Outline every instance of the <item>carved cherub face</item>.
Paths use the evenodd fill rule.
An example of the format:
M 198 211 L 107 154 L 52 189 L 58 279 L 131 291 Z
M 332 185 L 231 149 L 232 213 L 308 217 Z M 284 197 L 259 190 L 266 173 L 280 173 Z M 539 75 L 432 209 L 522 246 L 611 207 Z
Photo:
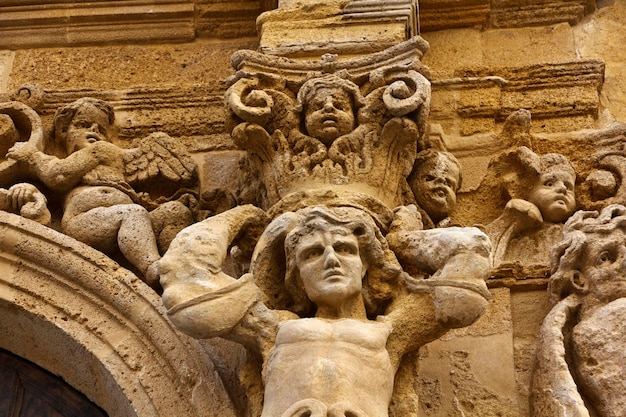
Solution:
M 318 139 L 328 147 L 336 138 L 349 133 L 354 130 L 355 120 L 351 95 L 340 87 L 320 87 L 316 91 L 314 96 L 308 100 L 306 104 L 305 121 L 305 126 L 309 135 Z
M 565 220 L 572 214 L 576 207 L 574 189 L 575 178 L 566 170 L 555 169 L 541 174 L 538 180 L 530 192 L 528 200 L 539 208 L 544 220 L 548 222 L 555 223 L 561 222 Z
M 66 136 L 66 149 L 69 154 L 84 148 L 98 141 L 104 141 L 108 140 L 109 116 L 102 111 L 91 105 L 85 105 L 77 110 L 67 129 Z
M 458 188 L 460 180 L 460 171 L 459 166 L 444 154 L 438 153 L 433 157 L 426 160 L 419 165 L 416 172 L 410 178 L 409 184 L 415 196 L 417 203 L 426 211 L 433 221 L 438 222 L 447 217 L 454 208 L 456 204 L 456 192 Z
M 316 230 L 311 233 L 301 237 L 295 250 L 297 266 L 306 294 L 310 300 L 318 306 L 323 305 L 334 307 L 340 306 L 347 300 L 361 295 L 362 282 L 366 269 L 359 253 L 359 244 L 356 236 L 344 228 L 335 227 L 329 230 Z

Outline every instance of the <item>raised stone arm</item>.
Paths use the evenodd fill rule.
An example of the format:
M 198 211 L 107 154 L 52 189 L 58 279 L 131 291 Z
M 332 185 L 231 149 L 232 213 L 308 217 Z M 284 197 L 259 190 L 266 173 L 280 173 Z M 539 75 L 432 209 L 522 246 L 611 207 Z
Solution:
M 405 282 L 409 291 L 419 291 L 430 287 L 434 289 L 436 319 L 442 325 L 448 328 L 462 327 L 472 324 L 484 311 L 491 296 L 485 284 L 491 266 L 491 246 L 488 236 L 475 227 L 453 227 L 440 229 L 416 230 L 407 219 L 412 211 L 401 209 L 396 211 L 396 218 L 387 237 L 390 246 L 405 269 L 413 271 L 419 270 L 431 276 L 427 279 L 417 279 L 405 276 Z M 413 224 L 419 224 L 417 218 Z
M 163 301 L 173 322 L 186 333 L 197 338 L 206 338 L 222 335 L 230 331 L 243 317 L 251 306 L 260 299 L 258 289 L 254 284 L 252 274 L 246 274 L 238 280 L 222 271 L 222 266 L 228 254 L 228 250 L 234 239 L 247 227 L 253 224 L 263 224 L 267 222 L 265 212 L 251 205 L 238 207 L 188 227 L 178 234 L 171 244 L 169 249 L 159 262 L 160 280 L 163 290 Z
M 81 149 L 62 159 L 43 153 L 29 143 L 17 143 L 7 153 L 8 158 L 26 163 L 37 177 L 49 187 L 54 190 L 61 191 L 68 191 L 82 182 L 86 174 L 102 165 L 121 166 L 121 158 L 123 151 L 112 143 L 99 141 L 86 148 Z

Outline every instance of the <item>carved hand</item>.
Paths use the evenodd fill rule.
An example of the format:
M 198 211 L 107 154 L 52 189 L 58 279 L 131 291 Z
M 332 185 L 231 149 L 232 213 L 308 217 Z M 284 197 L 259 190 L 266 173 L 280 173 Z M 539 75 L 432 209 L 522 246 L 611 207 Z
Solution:
M 33 220 L 46 225 L 50 223 L 51 217 L 49 210 L 47 208 L 47 201 L 45 197 L 36 187 L 31 184 L 25 183 L 19 183 L 9 188 L 7 196 L 11 203 L 11 206 L 14 212 L 19 213 L 22 217 Z
M 31 157 L 35 153 L 39 150 L 33 145 L 27 142 L 18 142 L 8 150 L 6 157 L 14 160 L 27 162 Z

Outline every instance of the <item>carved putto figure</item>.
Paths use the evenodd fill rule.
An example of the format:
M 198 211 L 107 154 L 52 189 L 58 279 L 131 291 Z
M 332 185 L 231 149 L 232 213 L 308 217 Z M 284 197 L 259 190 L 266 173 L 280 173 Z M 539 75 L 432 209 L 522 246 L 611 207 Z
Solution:
M 330 147 L 334 140 L 353 131 L 356 126 L 356 110 L 364 105 L 364 100 L 357 85 L 349 81 L 333 74 L 322 77 L 315 78 L 303 84 L 298 93 L 296 111 L 304 113 L 304 123 L 306 134 L 321 141 L 326 147 Z
M 250 206 L 242 206 L 189 227 L 178 235 L 160 262 L 164 302 L 174 323 L 185 332 L 197 338 L 220 336 L 240 342 L 261 359 L 265 392 L 261 416 L 352 416 L 387 417 L 394 386 L 394 376 L 403 355 L 439 337 L 451 328 L 469 325 L 482 313 L 489 296 L 483 281 L 489 268 L 480 268 L 489 264 L 489 242 L 479 231 L 457 233 L 453 242 L 443 244 L 439 230 L 421 231 L 421 244 L 412 248 L 414 254 L 439 272 L 427 280 L 416 279 L 404 274 L 370 215 L 356 208 L 315 206 L 283 214 L 270 223 L 259 240 L 250 272 L 239 279 L 226 275 L 221 269 L 231 239 L 241 233 L 243 227 L 263 220 L 264 212 Z M 438 256 L 430 255 L 436 245 Z
M 66 193 L 63 218 L 61 224 L 64 233 L 108 254 L 114 253 L 118 249 L 152 287 L 158 285 L 154 263 L 160 258 L 155 235 L 148 211 L 138 203 L 141 199 L 128 182 L 132 178 L 153 176 L 163 171 L 163 165 L 155 161 L 148 161 L 146 147 L 155 146 L 166 152 L 152 152 L 176 159 L 175 169 L 170 169 L 170 175 L 182 177 L 191 176 L 193 166 L 181 164 L 163 136 L 156 134 L 143 140 L 152 143 L 128 150 L 119 147 L 109 141 L 114 122 L 114 111 L 109 103 L 96 99 L 84 98 L 58 109 L 54 118 L 55 140 L 64 146 L 67 156 L 60 158 L 42 152 L 30 142 L 18 142 L 8 151 L 7 158 L 26 164 L 32 174 L 53 191 Z
M 533 415 L 550 417 L 563 416 L 588 416 L 609 417 L 626 415 L 626 372 L 624 367 L 626 336 L 626 207 L 619 205 L 610 205 L 600 212 L 579 211 L 568 220 L 563 229 L 563 239 L 555 248 L 553 255 L 553 272 L 549 284 L 550 296 L 554 306 L 543 322 L 539 336 L 532 392 Z
M 521 147 L 500 157 L 490 165 L 498 173 L 510 198 L 501 216 L 486 227 L 494 245 L 494 262 L 496 266 L 504 262 L 523 262 L 527 264 L 549 265 L 548 255 L 552 246 L 559 240 L 563 222 L 574 212 L 576 206 L 574 185 L 576 180 L 576 173 L 569 161 L 563 155 L 551 153 L 539 156 L 526 147 Z
M 425 211 L 429 218 L 422 221 L 426 223 L 432 223 L 437 227 L 444 227 L 450 225 L 450 215 L 456 205 L 456 194 L 462 183 L 461 165 L 454 155 L 448 152 L 438 151 L 434 149 L 428 149 L 418 153 L 416 157 L 413 170 L 407 180 L 419 207 Z

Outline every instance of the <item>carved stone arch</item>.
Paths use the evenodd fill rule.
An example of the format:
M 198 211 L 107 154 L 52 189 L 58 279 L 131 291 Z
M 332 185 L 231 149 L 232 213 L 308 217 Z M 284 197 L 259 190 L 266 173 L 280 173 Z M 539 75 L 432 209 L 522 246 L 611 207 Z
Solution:
M 33 222 L 8 213 L 0 212 L 0 347 L 33 362 L 59 376 L 112 416 L 120 417 L 185 416 L 235 416 L 232 404 L 210 359 L 198 342 L 178 332 L 167 318 L 159 296 L 132 274 L 102 254 L 68 237 Z

